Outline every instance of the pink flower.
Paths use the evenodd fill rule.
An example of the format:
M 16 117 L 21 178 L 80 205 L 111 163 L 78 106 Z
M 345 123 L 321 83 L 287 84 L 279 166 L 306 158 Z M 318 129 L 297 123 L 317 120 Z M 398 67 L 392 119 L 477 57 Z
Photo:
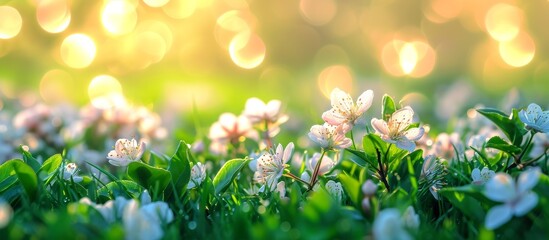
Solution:
M 322 124 L 324 125 L 316 125 L 312 126 L 308 135 L 310 139 L 318 144 L 323 148 L 328 149 L 336 148 L 337 149 L 342 149 L 350 147 L 352 144 L 352 140 L 345 137 L 345 133 L 350 129 L 350 125 L 341 125 L 337 126 L 331 125 L 327 123 Z
M 210 127 L 209 136 L 212 142 L 216 142 L 219 147 L 225 146 L 229 143 L 235 144 L 241 141 L 242 138 L 248 138 L 257 139 L 257 132 L 255 132 L 249 119 L 242 115 L 238 117 L 231 113 L 224 113 L 218 118 L 220 119 Z
M 368 90 L 362 93 L 357 100 L 356 105 L 353 100 L 349 94 L 337 88 L 335 88 L 331 93 L 331 103 L 332 109 L 324 112 L 322 116 L 323 120 L 332 125 L 348 124 L 352 127 L 355 123 L 358 118 L 362 116 L 365 111 L 369 109 L 372 103 L 373 97 L 373 90 Z
M 377 134 L 379 134 L 384 141 L 395 144 L 399 148 L 412 152 L 416 147 L 414 141 L 418 140 L 423 136 L 424 132 L 423 127 L 415 128 L 409 128 L 412 123 L 414 113 L 413 109 L 408 106 L 404 107 L 405 108 L 400 109 L 393 113 L 390 119 L 386 123 L 384 120 L 380 119 L 373 118 L 371 121 L 372 126 L 375 130 Z

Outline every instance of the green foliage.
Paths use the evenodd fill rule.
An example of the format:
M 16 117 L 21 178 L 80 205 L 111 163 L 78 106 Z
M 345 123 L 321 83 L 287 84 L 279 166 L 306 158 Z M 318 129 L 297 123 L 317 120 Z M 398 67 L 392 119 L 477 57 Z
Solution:
M 188 183 L 190 179 L 191 169 L 190 162 L 196 162 L 191 154 L 187 144 L 183 141 L 179 141 L 177 148 L 173 156 L 170 158 L 169 163 L 168 170 L 171 174 L 172 178 L 172 183 L 176 191 L 180 193 L 184 192 Z M 170 193 L 171 189 L 168 188 L 168 195 L 172 194 Z
M 493 122 L 497 126 L 499 127 L 512 143 L 515 146 L 520 146 L 522 143 L 523 137 L 527 132 L 524 126 L 524 122 L 523 124 L 518 117 L 518 112 L 515 108 L 510 116 L 498 110 L 494 109 L 486 109 L 477 109 L 477 113 L 478 112 Z
M 138 196 L 143 192 L 143 187 L 134 181 L 126 180 L 120 180 L 114 181 L 109 183 L 102 187 L 97 190 L 97 194 L 101 196 L 105 199 L 114 198 L 114 196 L 127 196 L 131 197 Z
M 155 195 L 164 191 L 172 179 L 172 175 L 169 171 L 159 168 L 153 167 L 141 162 L 132 162 L 128 165 L 127 172 L 129 177 L 140 185 L 148 189 L 151 193 L 155 193 Z
M 32 199 L 36 197 L 38 186 L 38 180 L 35 171 L 28 165 L 20 159 L 13 159 L 9 160 L 0 166 L 0 193 L 5 196 L 17 197 L 17 193 L 19 192 L 18 187 L 22 187 L 27 196 Z M 19 185 L 14 184 L 19 182 Z
M 63 157 L 59 154 L 55 154 L 49 158 L 43 163 L 38 172 L 38 175 L 42 181 L 49 177 L 52 177 L 53 174 L 57 172 L 61 165 L 63 161 Z
M 233 159 L 226 162 L 221 168 L 215 176 L 213 180 L 213 184 L 215 188 L 215 193 L 216 195 L 222 192 L 227 188 L 243 167 L 247 165 L 250 160 L 246 159 Z
M 492 148 L 497 149 L 510 154 L 517 154 L 521 152 L 522 150 L 521 148 L 510 144 L 498 136 L 494 136 L 488 140 L 486 144 L 486 148 Z
M 393 99 L 393 98 L 386 94 L 383 96 L 382 103 L 382 111 L 381 109 L 382 116 L 384 121 L 388 121 L 391 116 L 397 109 L 397 107 Z

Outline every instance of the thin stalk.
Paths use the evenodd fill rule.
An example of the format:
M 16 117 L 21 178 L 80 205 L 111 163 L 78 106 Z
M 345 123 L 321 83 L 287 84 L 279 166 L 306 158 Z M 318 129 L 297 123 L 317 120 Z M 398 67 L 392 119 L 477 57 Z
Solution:
M 268 151 L 271 147 L 272 149 L 272 141 L 269 135 L 269 133 L 268 120 L 265 120 L 264 128 L 265 126 L 264 136 L 266 143 L 266 148 Z
M 310 187 L 310 184 L 307 182 L 298 177 L 290 172 L 283 174 L 283 176 L 291 178 L 297 181 L 305 184 L 309 187 Z
M 521 162 L 521 161 L 529 147 L 535 134 L 535 132 L 531 132 L 531 134 L 527 142 L 527 143 L 524 148 L 520 155 L 515 161 L 515 162 L 518 166 Z
M 380 175 L 380 180 L 382 181 L 386 188 L 389 193 L 390 191 L 390 187 L 388 183 L 386 178 L 386 174 L 384 168 L 384 167 L 381 160 L 381 155 L 378 149 L 376 147 L 377 158 L 379 166 L 379 170 L 378 174 Z
M 352 142 L 353 149 L 356 150 L 357 148 L 356 147 L 354 138 L 352 128 L 350 131 L 350 135 Z
M 311 190 L 315 184 L 317 180 L 318 175 L 320 170 L 321 163 L 326 153 L 326 149 L 325 151 L 323 148 L 321 156 L 316 165 L 312 176 L 309 185 L 309 190 Z

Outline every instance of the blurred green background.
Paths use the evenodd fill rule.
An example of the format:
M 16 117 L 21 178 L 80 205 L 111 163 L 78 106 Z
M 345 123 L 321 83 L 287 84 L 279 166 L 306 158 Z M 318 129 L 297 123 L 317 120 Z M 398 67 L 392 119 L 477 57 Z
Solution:
M 41 101 L 52 104 L 66 101 L 82 106 L 94 98 L 121 91 L 128 102 L 150 106 L 154 110 L 182 114 L 191 113 L 194 104 L 201 114 L 201 120 L 212 123 L 222 111 L 241 113 L 247 98 L 256 96 L 264 100 L 279 99 L 283 101 L 288 112 L 319 123 L 320 115 L 329 105 L 328 95 L 332 88 L 339 87 L 357 96 L 366 89 L 374 89 L 376 103 L 387 93 L 412 105 L 424 120 L 444 122 L 478 103 L 496 107 L 505 99 L 511 105 L 521 107 L 530 102 L 537 102 L 544 107 L 549 83 L 549 27 L 549 1 L 541 0 L 516 1 L 476 0 L 280 0 L 274 1 L 242 0 L 123 0 L 85 1 L 62 0 L 0 0 L 0 85 L 2 94 L 12 98 L 34 91 Z M 103 75 L 111 76 L 100 84 L 90 84 L 94 78 Z M 370 115 L 380 114 L 377 108 Z

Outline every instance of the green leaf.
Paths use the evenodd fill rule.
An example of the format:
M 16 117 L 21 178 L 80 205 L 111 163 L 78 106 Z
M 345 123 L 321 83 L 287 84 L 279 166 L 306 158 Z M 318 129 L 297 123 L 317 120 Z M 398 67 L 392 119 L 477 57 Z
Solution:
M 338 177 L 343 187 L 351 200 L 356 207 L 359 207 L 361 203 L 360 189 L 361 187 L 360 183 L 355 179 L 352 177 L 345 174 L 339 174 Z
M 516 146 L 510 144 L 500 137 L 499 136 L 495 136 L 491 138 L 490 138 L 486 144 L 486 148 L 492 148 L 500 150 L 510 154 L 516 154 L 521 153 L 522 149 Z
M 523 123 L 518 118 L 518 111 L 514 108 L 511 117 L 502 112 L 498 110 L 494 109 L 477 109 L 477 113 L 478 112 L 490 120 L 503 131 L 505 135 L 511 140 L 512 144 L 516 146 L 520 146 L 522 142 L 523 138 L 527 131 L 526 130 Z
M 38 180 L 36 174 L 32 168 L 20 159 L 13 159 L 5 162 L 4 164 L 0 165 L 0 181 L 2 182 L 10 177 L 15 175 L 27 194 L 30 198 L 34 198 L 36 194 L 38 186 Z
M 216 175 L 213 180 L 213 184 L 215 188 L 215 193 L 216 195 L 220 193 L 226 189 L 237 175 L 240 171 L 250 160 L 246 159 L 233 159 L 226 162 L 221 168 Z
M 463 212 L 464 214 L 477 222 L 482 222 L 485 214 L 484 210 L 480 204 L 480 201 L 485 200 L 481 192 L 482 188 L 481 186 L 471 185 L 460 186 L 462 187 L 449 188 L 445 188 L 438 191 L 438 194 L 446 198 L 457 208 Z
M 108 197 L 112 194 L 111 193 L 115 196 L 124 196 L 128 194 L 133 195 L 128 197 L 133 197 L 138 196 L 143 192 L 143 188 L 140 185 L 133 181 L 125 180 L 117 180 L 119 181 L 114 181 L 109 183 L 97 190 L 98 195 L 102 195 L 103 196 Z
M 380 138 L 377 134 L 370 133 L 370 134 L 365 135 L 363 138 L 363 147 L 366 157 L 370 159 L 370 161 L 373 161 L 374 165 L 378 165 L 377 160 L 377 153 L 376 149 L 381 153 L 379 154 L 383 154 L 386 152 L 387 148 L 387 143 Z
M 364 152 L 359 150 L 355 150 L 350 148 L 344 149 L 357 157 L 353 157 L 345 158 L 356 164 L 362 167 L 366 167 L 368 164 L 372 164 L 374 163 L 370 160 L 372 159 L 367 158 Z
M 190 165 L 190 161 L 194 161 L 188 146 L 184 141 L 180 141 L 175 153 L 171 158 L 169 162 L 168 170 L 171 174 L 173 183 L 175 187 L 175 189 L 181 193 L 185 191 L 187 185 L 190 180 L 191 169 Z
M 38 172 L 38 176 L 39 176 L 41 180 L 43 180 L 48 176 L 58 170 L 58 169 L 61 165 L 63 160 L 63 158 L 61 154 L 56 154 L 45 160 Z
M 383 96 L 382 103 L 382 116 L 384 121 L 388 121 L 388 120 L 391 116 L 396 110 L 396 106 L 394 101 L 393 98 L 386 94 Z
M 134 161 L 136 162 L 131 162 L 128 166 L 127 172 L 128 176 L 142 186 L 148 189 L 152 193 L 156 191 L 161 192 L 167 187 L 171 180 L 171 173 L 168 171 L 160 168 L 156 168 L 148 165 L 138 161 Z
M 36 174 L 38 172 L 41 167 L 41 166 L 37 159 L 33 157 L 31 153 L 30 152 L 25 150 L 21 144 L 19 147 L 20 154 L 21 153 L 23 156 L 23 161 L 29 165 L 33 170 Z

